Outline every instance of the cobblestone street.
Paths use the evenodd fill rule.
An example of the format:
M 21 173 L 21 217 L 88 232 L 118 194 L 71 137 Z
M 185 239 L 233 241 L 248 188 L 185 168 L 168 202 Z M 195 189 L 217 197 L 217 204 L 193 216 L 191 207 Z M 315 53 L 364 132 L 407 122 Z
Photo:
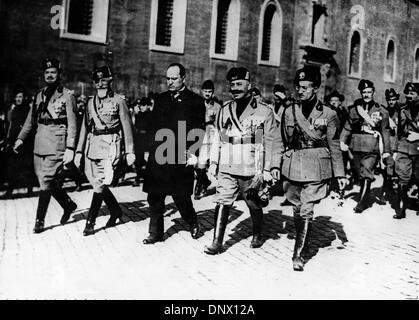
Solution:
M 192 239 L 170 197 L 166 198 L 165 241 L 149 246 L 143 245 L 142 240 L 148 234 L 149 210 L 142 187 L 123 186 L 113 189 L 124 211 L 123 223 L 114 228 L 104 229 L 109 213 L 106 207 L 102 207 L 94 236 L 83 237 L 82 233 L 92 193 L 91 189 L 69 194 L 78 203 L 78 209 L 68 224 L 62 227 L 59 223 L 62 212 L 57 202 L 51 201 L 46 221 L 47 230 L 39 235 L 32 233 L 37 202 L 37 197 L 0 200 L 0 299 L 246 299 L 419 299 L 419 218 L 412 209 L 407 212 L 407 219 L 393 220 L 390 205 L 380 206 L 376 204 L 361 215 L 351 212 L 355 202 L 351 191 L 342 208 L 337 206 L 337 199 L 329 198 L 316 208 L 311 255 L 304 272 L 293 272 L 291 261 L 294 230 L 291 207 L 279 207 L 284 197 L 275 197 L 264 211 L 266 243 L 259 249 L 250 249 L 251 221 L 243 200 L 237 202 L 230 218 L 225 238 L 226 251 L 222 255 L 208 256 L 203 253 L 203 248 L 211 242 L 213 230 L 213 195 L 194 203 L 204 230 L 204 235 L 197 240 Z

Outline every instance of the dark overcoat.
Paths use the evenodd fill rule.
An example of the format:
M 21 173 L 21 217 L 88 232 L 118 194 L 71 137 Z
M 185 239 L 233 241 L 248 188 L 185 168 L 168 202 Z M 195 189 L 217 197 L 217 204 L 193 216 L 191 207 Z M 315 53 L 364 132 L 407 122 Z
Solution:
M 171 92 L 167 91 L 162 93 L 157 96 L 151 117 L 152 119 L 150 153 L 146 169 L 143 190 L 149 193 L 169 195 L 178 194 L 187 194 L 191 195 L 193 191 L 194 175 L 194 168 L 191 166 L 186 167 L 186 159 L 185 152 L 193 146 L 193 150 L 199 150 L 199 138 L 192 139 L 193 133 L 204 133 L 205 125 L 205 107 L 203 98 L 186 88 L 180 91 L 178 96 L 172 97 Z M 189 139 L 186 137 L 189 133 Z

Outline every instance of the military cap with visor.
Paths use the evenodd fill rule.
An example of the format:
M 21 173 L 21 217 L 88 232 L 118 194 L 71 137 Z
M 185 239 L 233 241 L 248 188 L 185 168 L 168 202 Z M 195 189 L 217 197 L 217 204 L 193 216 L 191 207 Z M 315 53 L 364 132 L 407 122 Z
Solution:
M 358 90 L 362 92 L 365 89 L 370 88 L 375 89 L 374 84 L 372 81 L 364 79 L 363 79 L 359 82 L 358 89 Z
M 109 67 L 107 66 L 103 66 L 93 71 L 92 77 L 95 83 L 99 82 L 100 79 L 103 79 L 112 80 L 112 73 Z
M 405 87 L 404 90 L 404 94 L 407 94 L 412 91 L 418 93 L 419 93 L 419 83 L 408 82 Z
M 246 68 L 242 67 L 232 67 L 228 72 L 226 77 L 228 81 L 243 80 L 251 81 L 250 80 L 250 74 L 248 70 Z
M 391 89 L 386 89 L 385 94 L 386 101 L 387 100 L 391 100 L 389 99 L 394 98 L 399 99 L 400 98 L 400 94 L 397 92 L 396 92 L 394 88 L 389 88 Z
M 319 69 L 315 67 L 311 66 L 306 66 L 302 68 L 298 70 L 297 70 L 294 82 L 295 85 L 298 85 L 300 81 L 308 81 L 312 82 L 314 87 L 319 87 L 321 83 L 321 75 Z

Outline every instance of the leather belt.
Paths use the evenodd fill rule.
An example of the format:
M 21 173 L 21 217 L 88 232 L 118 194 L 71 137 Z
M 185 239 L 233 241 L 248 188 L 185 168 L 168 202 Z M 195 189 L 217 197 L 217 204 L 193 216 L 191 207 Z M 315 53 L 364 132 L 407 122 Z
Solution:
M 38 121 L 39 124 L 48 125 L 56 125 L 67 124 L 67 118 L 47 119 L 49 118 L 40 118 Z
M 114 134 L 120 132 L 120 126 L 116 126 L 118 127 L 110 128 L 98 129 L 94 128 L 92 131 L 93 135 L 99 135 Z
M 322 140 L 318 141 L 311 140 L 307 141 L 297 140 L 299 141 L 295 141 L 291 144 L 289 149 L 293 149 L 297 150 L 315 148 L 321 148 L 328 147 L 327 142 Z
M 222 140 L 224 142 L 235 145 L 238 144 L 255 144 L 256 142 L 255 136 L 250 136 L 246 137 L 228 137 Z

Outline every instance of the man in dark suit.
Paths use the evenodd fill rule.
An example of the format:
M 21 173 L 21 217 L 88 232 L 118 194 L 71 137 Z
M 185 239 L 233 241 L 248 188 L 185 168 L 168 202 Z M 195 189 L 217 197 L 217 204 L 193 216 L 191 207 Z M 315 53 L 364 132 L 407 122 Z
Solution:
M 198 151 L 204 135 L 205 107 L 202 97 L 189 90 L 185 84 L 186 71 L 182 64 L 174 63 L 167 68 L 166 76 L 168 91 L 162 93 L 156 97 L 152 117 L 154 126 L 151 131 L 151 143 L 149 159 L 146 168 L 144 185 L 143 190 L 149 194 L 147 200 L 150 206 L 151 212 L 149 235 L 142 243 L 151 244 L 163 240 L 164 226 L 164 221 L 163 217 L 165 205 L 165 197 L 171 195 L 182 217 L 189 225 L 192 238 L 197 239 L 200 230 L 196 215 L 191 198 L 193 192 L 194 174 L 194 166 L 198 160 L 194 152 Z

